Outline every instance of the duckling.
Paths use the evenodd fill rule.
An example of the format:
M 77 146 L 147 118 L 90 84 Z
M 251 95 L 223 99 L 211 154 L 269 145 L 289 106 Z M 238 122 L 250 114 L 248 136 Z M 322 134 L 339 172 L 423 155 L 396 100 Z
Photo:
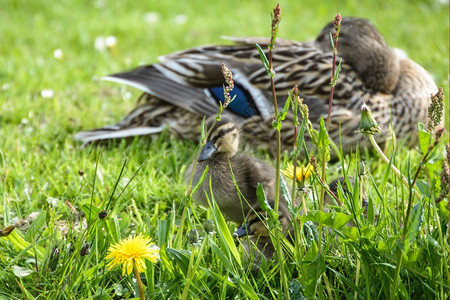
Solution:
M 244 253 L 247 260 L 251 257 L 253 245 L 264 255 L 265 259 L 269 260 L 273 256 L 275 249 L 272 243 L 268 226 L 266 223 L 267 213 L 261 208 L 258 202 L 249 211 L 245 219 L 245 223 L 234 232 L 234 236 L 238 237 L 244 248 Z M 293 239 L 293 232 L 292 219 L 285 202 L 280 202 L 278 212 L 281 229 L 282 234 L 292 243 Z M 261 258 L 259 252 L 254 252 L 254 264 L 259 265 Z M 270 207 L 274 208 L 274 201 L 268 201 Z M 248 238 L 242 238 L 246 236 Z
M 246 261 L 253 259 L 253 266 L 259 266 L 263 257 L 267 260 L 271 259 L 275 251 L 266 222 L 267 214 L 260 206 L 257 202 L 250 210 L 247 215 L 244 222 L 234 233 L 244 248 L 244 257 Z M 280 202 L 278 212 L 282 233 L 290 243 L 294 243 L 294 228 L 292 222 L 292 217 L 288 210 L 286 202 Z M 339 177 L 329 184 L 330 189 L 336 196 L 339 183 L 340 183 L 345 194 L 349 192 L 344 177 Z M 367 196 L 365 190 L 363 190 L 363 206 L 366 210 L 364 213 L 366 214 L 368 205 Z M 326 205 L 333 205 L 332 199 L 326 194 L 325 199 Z M 348 177 L 349 183 L 353 185 L 355 181 L 355 177 Z M 274 208 L 274 201 L 268 201 L 270 207 Z M 346 226 L 355 226 L 354 222 L 350 221 Z M 316 225 L 311 222 L 307 222 L 308 227 Z M 305 235 L 311 234 L 305 227 Z M 253 251 L 255 246 L 258 251 Z M 329 229 L 330 234 L 333 229 Z M 329 210 L 327 207 L 325 211 Z
M 266 49 L 270 39 L 249 37 L 244 38 L 229 38 L 235 45 L 223 45 L 203 46 L 173 53 L 161 58 L 161 62 L 146 66 L 127 72 L 106 76 L 105 80 L 126 84 L 144 91 L 136 107 L 121 121 L 115 125 L 77 133 L 75 138 L 85 143 L 100 140 L 161 133 L 166 127 L 174 135 L 181 138 L 198 140 L 198 129 L 204 116 L 217 114 L 219 101 L 223 103 L 223 78 L 220 64 L 225 63 L 234 75 L 235 87 L 231 94 L 237 96 L 226 110 L 242 125 L 243 138 L 261 148 L 274 149 L 275 131 L 272 126 L 273 106 L 269 80 L 255 46 L 256 42 Z M 329 130 L 330 138 L 337 143 L 341 133 L 344 152 L 350 152 L 362 139 L 361 135 L 356 135 L 355 131 L 359 129 L 360 109 L 363 102 L 370 106 L 374 117 L 381 124 L 392 124 L 398 138 L 412 135 L 408 141 L 412 143 L 416 140 L 415 129 L 417 122 L 426 123 L 431 94 L 436 92 L 437 88 L 431 76 L 421 66 L 409 59 L 400 57 L 387 45 L 379 32 L 368 20 L 356 18 L 343 18 L 339 40 L 338 53 L 342 60 L 339 78 L 335 87 L 331 123 Z M 315 41 L 303 42 L 277 39 L 273 55 L 276 88 L 278 99 L 286 99 L 290 89 L 297 84 L 302 98 L 309 108 L 309 117 L 316 127 L 321 117 L 327 118 L 330 87 L 329 82 L 333 62 L 329 36 L 334 27 L 330 22 L 320 32 Z M 291 149 L 295 137 L 291 122 L 293 116 L 289 113 L 282 129 L 283 149 Z M 389 134 L 384 134 L 377 138 L 382 144 Z
M 200 186 L 198 190 L 193 196 L 196 201 L 204 207 L 208 207 L 206 192 L 211 200 L 209 180 L 211 180 L 212 191 L 215 200 L 224 216 L 231 221 L 241 224 L 248 213 L 252 205 L 258 203 L 257 198 L 256 191 L 258 183 L 262 184 L 267 198 L 270 199 L 275 199 L 275 169 L 263 161 L 254 157 L 243 154 L 238 154 L 240 132 L 237 123 L 230 118 L 222 116 L 221 121 L 217 122 L 208 138 L 206 143 L 202 150 L 193 175 L 193 186 L 199 181 L 206 167 L 209 167 L 207 176 Z M 206 128 L 209 129 L 213 124 L 215 120 L 213 116 L 206 121 Z M 231 176 L 230 165 L 237 185 L 243 197 L 239 197 L 235 184 Z M 191 166 L 186 174 L 190 175 L 193 165 Z M 280 202 L 285 201 L 280 194 Z

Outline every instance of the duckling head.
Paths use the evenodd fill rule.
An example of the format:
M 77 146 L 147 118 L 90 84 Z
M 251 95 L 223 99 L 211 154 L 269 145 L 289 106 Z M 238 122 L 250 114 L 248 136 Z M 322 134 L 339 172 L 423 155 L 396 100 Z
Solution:
M 237 153 L 239 145 L 239 130 L 236 123 L 231 120 L 230 118 L 222 117 L 221 121 L 217 122 L 211 133 L 208 138 L 206 143 L 202 150 L 198 160 L 200 161 L 204 161 L 216 155 L 220 154 L 224 155 L 229 158 L 233 156 Z M 206 123 L 206 130 L 209 130 L 213 124 L 215 119 L 213 118 L 209 118 Z
M 252 236 L 252 235 L 260 237 L 270 237 L 270 234 L 267 223 L 267 213 L 262 209 L 259 204 L 254 205 L 247 215 L 245 223 L 234 232 L 234 236 L 240 238 L 246 235 Z M 290 228 L 291 222 L 291 218 L 285 203 L 280 201 L 279 206 L 279 210 L 278 212 L 283 234 L 287 235 Z M 274 208 L 274 202 L 269 200 L 269 205 Z

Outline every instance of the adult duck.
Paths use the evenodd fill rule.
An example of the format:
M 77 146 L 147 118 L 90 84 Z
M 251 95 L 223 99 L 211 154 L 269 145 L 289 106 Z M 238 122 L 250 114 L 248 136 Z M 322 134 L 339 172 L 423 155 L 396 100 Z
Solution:
M 162 57 L 160 62 L 122 73 L 107 76 L 103 79 L 129 85 L 144 91 L 136 107 L 117 124 L 96 129 L 77 133 L 75 137 L 85 143 L 101 140 L 159 133 L 166 128 L 177 137 L 197 140 L 202 117 L 217 114 L 219 102 L 224 102 L 223 91 L 224 80 L 221 71 L 222 62 L 232 71 L 235 84 L 232 94 L 237 96 L 225 111 L 242 124 L 244 138 L 268 149 L 275 141 L 275 132 L 272 127 L 273 106 L 269 79 L 262 65 L 255 43 L 266 49 L 270 39 L 249 37 L 245 38 L 230 38 L 234 45 L 223 45 L 203 46 L 173 53 Z M 341 134 L 344 151 L 350 151 L 362 137 L 354 132 L 359 129 L 360 109 L 363 102 L 371 107 L 373 115 L 378 122 L 385 125 L 392 123 L 398 138 L 410 135 L 419 121 L 425 123 L 431 94 L 436 92 L 437 88 L 432 78 L 420 65 L 409 59 L 400 56 L 386 44 L 382 36 L 368 20 L 356 18 L 342 18 L 338 54 L 343 60 L 335 90 L 329 135 L 337 143 Z M 321 31 L 314 41 L 302 42 L 278 39 L 273 54 L 276 88 L 278 99 L 287 99 L 288 91 L 297 84 L 301 95 L 308 106 L 310 119 L 316 127 L 321 117 L 327 117 L 332 65 L 332 54 L 329 35 L 334 29 L 330 22 Z M 294 133 L 291 123 L 288 119 L 283 126 L 282 141 L 285 149 L 293 145 Z M 379 136 L 379 141 L 383 142 L 387 134 Z M 414 142 L 415 134 L 408 140 Z

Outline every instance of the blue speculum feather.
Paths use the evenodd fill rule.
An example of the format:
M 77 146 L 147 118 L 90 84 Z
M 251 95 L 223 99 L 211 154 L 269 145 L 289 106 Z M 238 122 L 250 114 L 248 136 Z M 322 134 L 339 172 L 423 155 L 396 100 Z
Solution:
M 234 88 L 230 93 L 231 98 L 236 96 L 234 100 L 231 102 L 227 108 L 229 110 L 236 114 L 246 118 L 256 115 L 256 110 L 252 106 L 249 100 L 251 101 L 250 97 L 249 97 L 247 92 L 238 86 L 236 84 Z M 224 102 L 224 90 L 222 86 L 218 87 L 208 88 L 214 98 L 223 104 Z

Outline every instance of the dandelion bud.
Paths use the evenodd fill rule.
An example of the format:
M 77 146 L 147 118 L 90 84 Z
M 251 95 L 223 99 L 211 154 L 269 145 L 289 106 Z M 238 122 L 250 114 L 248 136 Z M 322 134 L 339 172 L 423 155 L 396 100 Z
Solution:
M 371 112 L 370 108 L 364 103 L 361 107 L 361 111 L 360 130 L 357 132 L 364 134 L 364 135 L 369 134 L 369 135 L 380 134 L 381 132 L 382 126 L 377 123 L 377 122 L 372 115 Z
M 204 229 L 206 232 L 211 234 L 215 232 L 215 225 L 213 221 L 211 220 L 206 220 L 203 224 Z
M 198 242 L 199 236 L 197 230 L 193 229 L 189 231 L 187 235 L 187 238 L 190 243 L 194 245 Z

